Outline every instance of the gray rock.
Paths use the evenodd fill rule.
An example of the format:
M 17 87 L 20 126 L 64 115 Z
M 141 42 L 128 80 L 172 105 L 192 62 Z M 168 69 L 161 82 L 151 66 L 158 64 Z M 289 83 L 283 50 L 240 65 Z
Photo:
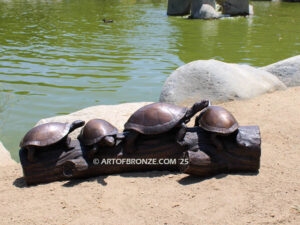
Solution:
M 254 15 L 254 10 L 253 5 L 249 5 L 249 15 Z
M 244 65 L 226 63 L 215 60 L 201 60 L 192 62 L 180 67 L 174 71 L 166 81 L 163 87 L 160 97 L 160 102 L 167 102 L 182 105 L 189 105 L 193 102 L 198 101 L 201 99 L 208 99 L 212 101 L 222 102 L 237 99 L 248 99 L 262 94 L 268 92 L 272 92 L 276 90 L 285 89 L 286 87 L 277 77 L 268 72 L 250 66 Z
M 215 0 L 192 0 L 191 9 L 191 18 L 200 18 L 200 9 L 202 8 L 203 4 L 205 4 L 209 5 L 214 9 L 216 9 L 216 4 Z
M 178 16 L 190 14 L 191 6 L 191 1 L 193 0 L 168 0 L 168 4 L 167 15 L 174 16 Z
M 207 4 L 203 4 L 199 12 L 199 17 L 202 19 L 211 19 L 218 18 L 222 15 L 220 13 L 216 11 L 213 7 Z
M 106 120 L 115 126 L 121 131 L 124 129 L 124 124 L 132 114 L 134 112 L 138 109 L 145 105 L 152 103 L 150 102 L 139 102 L 137 103 L 128 103 L 116 105 L 101 105 L 89 107 L 72 113 L 67 115 L 53 117 L 40 120 L 37 125 L 49 122 L 56 122 L 71 123 L 76 120 L 80 119 L 88 122 L 89 120 L 97 118 Z M 70 134 L 70 137 L 75 138 L 77 137 L 81 129 L 79 128 Z
M 10 154 L 8 150 L 6 150 L 6 149 L 3 145 L 1 141 L 0 142 L 0 166 L 4 166 L 13 165 L 17 163 L 12 159 Z
M 261 67 L 261 69 L 269 72 L 277 76 L 286 86 L 291 86 L 289 87 L 295 86 L 299 86 L 300 84 L 300 55 L 298 55 L 278 62 L 264 67 Z
M 241 15 L 249 15 L 249 0 L 218 0 L 218 2 L 223 8 L 223 14 L 234 16 Z

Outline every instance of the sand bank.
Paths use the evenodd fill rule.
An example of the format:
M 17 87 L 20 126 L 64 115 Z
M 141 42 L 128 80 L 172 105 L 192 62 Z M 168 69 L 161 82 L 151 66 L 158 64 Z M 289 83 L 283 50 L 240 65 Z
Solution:
M 221 104 L 231 111 L 242 125 L 259 125 L 262 133 L 262 148 L 261 167 L 259 175 L 241 174 L 229 175 L 223 174 L 208 179 L 192 178 L 186 175 L 166 172 L 126 173 L 121 175 L 103 176 L 82 180 L 57 182 L 35 186 L 27 188 L 22 179 L 21 165 L 10 165 L 0 168 L 0 224 L 145 224 L 300 224 L 300 87 L 286 90 L 264 95 L 247 101 L 235 101 Z

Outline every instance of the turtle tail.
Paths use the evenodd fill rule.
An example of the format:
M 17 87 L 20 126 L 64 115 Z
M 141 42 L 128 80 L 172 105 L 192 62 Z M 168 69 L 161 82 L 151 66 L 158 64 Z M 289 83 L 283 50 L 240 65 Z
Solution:
M 78 128 L 83 126 L 85 123 L 85 121 L 81 120 L 77 120 L 73 122 L 70 127 L 69 133 L 73 132 L 74 130 Z

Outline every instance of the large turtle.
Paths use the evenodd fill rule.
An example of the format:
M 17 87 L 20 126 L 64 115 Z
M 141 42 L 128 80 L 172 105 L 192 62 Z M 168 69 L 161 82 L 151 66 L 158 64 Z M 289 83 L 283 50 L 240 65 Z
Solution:
M 68 146 L 70 140 L 67 135 L 79 127 L 83 126 L 85 122 L 81 120 L 75 120 L 72 124 L 56 122 L 51 122 L 39 125 L 33 128 L 27 132 L 23 138 L 20 143 L 20 147 L 28 150 L 27 157 L 28 161 L 33 162 L 35 161 L 35 152 L 39 149 L 43 149 L 43 147 L 47 147 L 53 145 L 60 144 Z
M 226 136 L 236 132 L 239 127 L 238 123 L 234 117 L 229 111 L 222 107 L 218 106 L 209 106 L 196 118 L 195 122 L 195 126 L 199 126 L 210 133 L 212 135 L 210 135 L 212 143 L 216 146 L 217 150 L 222 150 L 223 146 L 222 147 L 222 142 L 218 139 L 218 135 L 222 136 Z
M 147 105 L 141 108 L 131 115 L 125 125 L 126 141 L 124 149 L 124 153 L 131 153 L 135 151 L 135 142 L 139 134 L 148 135 L 155 135 L 167 132 L 177 127 L 178 131 L 175 139 L 179 142 L 182 140 L 186 132 L 186 125 L 195 114 L 203 109 L 208 106 L 209 102 L 208 100 L 204 100 L 196 103 L 189 109 L 187 108 L 165 103 L 155 103 Z
M 122 139 L 123 135 L 118 133 L 118 129 L 108 122 L 104 120 L 100 119 L 92 119 L 84 126 L 79 135 L 78 138 L 87 148 L 87 154 L 89 158 L 93 157 L 101 147 L 105 146 L 112 147 L 116 144 L 116 140 L 118 139 Z

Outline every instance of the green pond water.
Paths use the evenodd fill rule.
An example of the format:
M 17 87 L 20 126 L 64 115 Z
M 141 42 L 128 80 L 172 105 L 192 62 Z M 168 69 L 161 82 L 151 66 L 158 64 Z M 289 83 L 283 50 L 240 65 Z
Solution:
M 42 118 L 65 114 L 90 106 L 100 104 L 114 104 L 141 101 L 158 101 L 163 82 L 177 67 L 194 60 L 213 58 L 228 62 L 243 63 L 255 66 L 263 66 L 295 55 L 300 54 L 300 3 L 253 2 L 255 14 L 253 17 L 240 17 L 206 21 L 198 20 L 190 20 L 180 17 L 166 17 L 167 0 L 46 0 L 0 0 L 0 139 L 11 152 L 14 158 L 18 160 L 18 145 L 21 138 L 36 122 Z M 113 19 L 115 23 L 107 24 L 102 22 L 102 18 Z

